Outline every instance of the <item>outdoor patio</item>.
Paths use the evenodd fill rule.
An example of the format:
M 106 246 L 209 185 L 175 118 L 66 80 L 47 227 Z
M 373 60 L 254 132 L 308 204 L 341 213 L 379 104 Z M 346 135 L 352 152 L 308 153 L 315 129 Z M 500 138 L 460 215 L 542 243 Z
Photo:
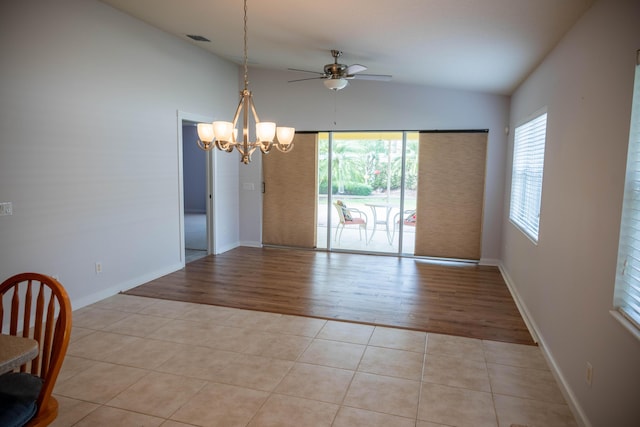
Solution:
M 336 236 L 336 229 L 339 224 L 339 217 L 336 209 L 332 204 L 328 210 L 327 197 L 320 197 L 318 205 L 317 240 L 317 248 L 327 249 L 327 227 L 331 226 L 330 233 L 330 249 L 342 250 L 387 253 L 398 253 L 400 225 L 398 223 L 400 207 L 399 197 L 391 197 L 387 199 L 385 195 L 378 196 L 356 197 L 352 196 L 342 197 L 333 197 L 332 202 L 340 200 L 349 208 L 357 209 L 366 215 L 366 240 L 364 231 L 361 236 L 359 226 L 352 225 L 344 227 L 341 236 Z M 413 254 L 415 239 L 415 227 L 404 226 L 402 241 L 403 248 L 402 253 L 407 254 Z M 413 209 L 416 201 L 406 199 L 405 209 Z M 378 223 L 374 224 L 374 208 L 370 205 L 379 205 L 376 216 Z M 387 208 L 382 205 L 390 205 L 388 218 L 385 218 Z M 329 214 L 331 219 L 330 225 L 328 220 Z M 392 235 L 392 242 L 388 241 Z

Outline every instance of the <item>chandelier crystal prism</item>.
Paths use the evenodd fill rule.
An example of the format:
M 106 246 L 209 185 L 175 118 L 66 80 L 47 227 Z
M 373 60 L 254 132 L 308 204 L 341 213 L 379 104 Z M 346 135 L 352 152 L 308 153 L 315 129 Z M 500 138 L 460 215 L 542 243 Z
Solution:
M 247 164 L 251 161 L 251 155 L 258 147 L 262 153 L 266 154 L 274 147 L 285 153 L 293 149 L 293 140 L 295 133 L 295 129 L 291 127 L 276 127 L 275 122 L 261 122 L 255 108 L 252 93 L 248 89 L 247 20 L 247 0 L 244 0 L 244 88 L 240 93 L 241 97 L 232 122 L 216 121 L 209 123 L 198 123 L 197 128 L 199 140 L 196 142 L 201 149 L 208 151 L 216 147 L 221 151 L 232 152 L 234 148 L 240 153 L 242 163 Z M 250 110 L 255 124 L 255 141 L 251 143 L 249 132 Z M 242 141 L 237 141 L 237 124 L 242 113 Z

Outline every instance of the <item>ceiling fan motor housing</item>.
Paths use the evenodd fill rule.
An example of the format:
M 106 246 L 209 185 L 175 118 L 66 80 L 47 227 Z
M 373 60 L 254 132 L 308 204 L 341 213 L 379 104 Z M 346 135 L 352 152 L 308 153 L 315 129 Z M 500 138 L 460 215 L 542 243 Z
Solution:
M 347 66 L 343 64 L 334 63 L 332 64 L 328 64 L 324 66 L 324 72 L 329 76 L 336 78 L 342 77 L 347 67 Z

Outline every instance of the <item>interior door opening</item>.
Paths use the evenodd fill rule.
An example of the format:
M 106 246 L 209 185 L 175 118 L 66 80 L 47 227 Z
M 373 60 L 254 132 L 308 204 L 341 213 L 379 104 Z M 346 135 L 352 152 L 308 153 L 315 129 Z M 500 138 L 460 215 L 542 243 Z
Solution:
M 211 243 L 210 211 L 209 206 L 211 200 L 208 181 L 208 163 L 207 158 L 197 146 L 197 135 L 196 122 L 182 120 L 182 146 L 183 204 L 182 208 L 184 221 L 184 254 L 185 264 L 194 261 L 212 253 Z

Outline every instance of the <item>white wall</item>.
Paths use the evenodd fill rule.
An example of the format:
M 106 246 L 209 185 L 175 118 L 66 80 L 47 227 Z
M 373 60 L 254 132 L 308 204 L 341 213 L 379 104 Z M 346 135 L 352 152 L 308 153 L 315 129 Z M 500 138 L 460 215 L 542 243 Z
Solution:
M 508 123 L 509 97 L 479 93 L 400 84 L 391 82 L 353 81 L 343 90 L 336 92 L 326 89 L 319 80 L 290 83 L 286 81 L 301 77 L 301 73 L 251 68 L 249 72 L 250 88 L 253 93 L 257 111 L 262 120 L 272 120 L 279 124 L 293 126 L 298 130 L 316 131 L 345 130 L 410 130 L 489 129 L 482 251 L 483 262 L 494 263 L 500 259 L 505 157 L 507 139 L 504 130 Z M 260 241 L 260 222 L 261 202 L 260 191 L 241 191 L 241 215 L 244 222 L 252 225 L 241 236 L 241 241 Z M 256 182 L 256 190 L 260 180 L 259 161 L 254 160 L 250 167 L 241 167 L 241 182 Z M 320 58 L 319 68 L 323 65 Z
M 25 0 L 0 2 L 0 109 L 0 202 L 13 202 L 13 215 L 0 217 L 0 278 L 25 271 L 36 271 L 58 276 L 69 292 L 75 308 L 181 267 L 179 214 L 178 111 L 210 117 L 226 114 L 228 105 L 237 103 L 237 66 L 93 0 Z M 219 199 L 238 209 L 237 164 L 219 164 L 220 175 L 232 184 L 219 188 Z M 218 215 L 218 243 L 222 246 L 238 243 L 237 219 L 232 215 Z M 95 261 L 102 262 L 103 274 L 95 274 Z
M 630 117 L 636 50 L 640 48 L 640 1 L 598 1 L 512 96 L 511 123 L 512 128 L 541 107 L 548 107 L 548 122 L 539 243 L 534 245 L 508 221 L 508 211 L 505 207 L 503 231 L 503 269 L 530 316 L 545 350 L 551 358 L 582 415 L 593 426 L 640 426 L 640 343 L 609 314 L 612 304 Z M 585 385 L 586 362 L 591 362 L 594 370 L 592 387 Z M 511 164 L 505 189 L 509 193 Z M 512 137 L 509 142 L 509 161 L 512 150 Z

